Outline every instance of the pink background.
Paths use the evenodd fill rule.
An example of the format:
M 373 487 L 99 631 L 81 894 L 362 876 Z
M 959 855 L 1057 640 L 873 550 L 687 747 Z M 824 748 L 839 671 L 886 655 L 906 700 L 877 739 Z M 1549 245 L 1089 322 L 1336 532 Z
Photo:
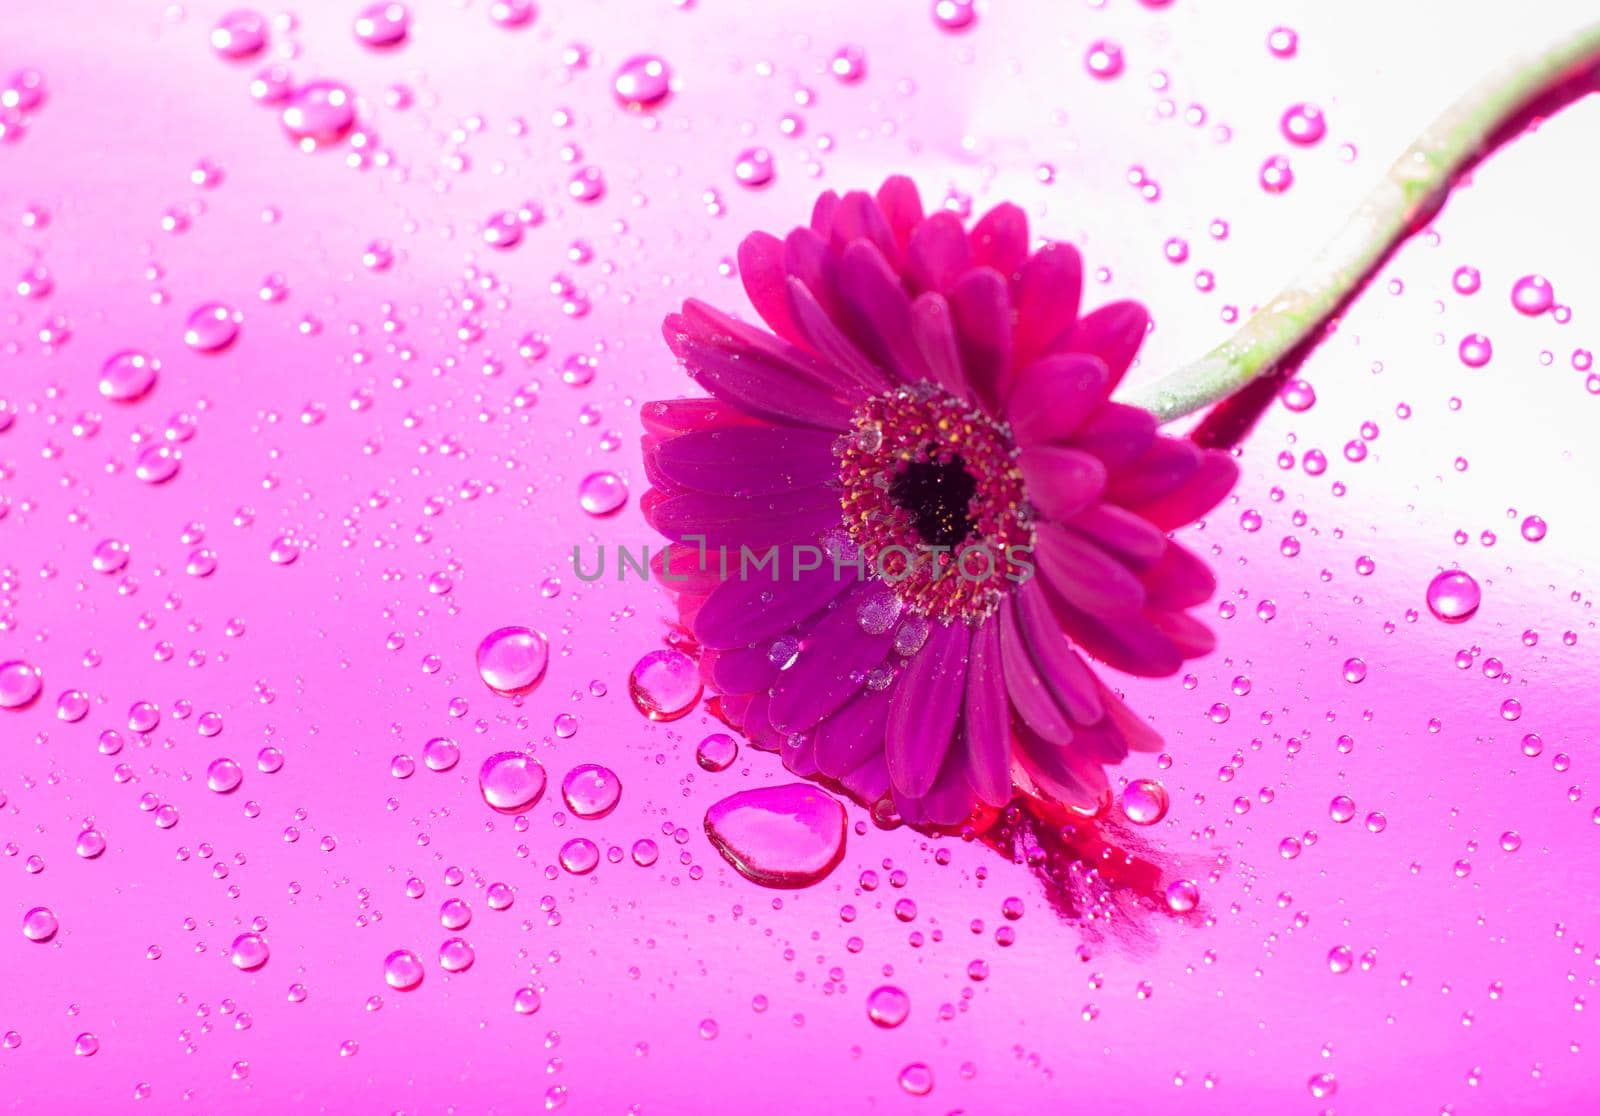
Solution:
M 693 762 L 710 716 L 652 725 L 628 702 L 628 668 L 659 643 L 670 606 L 654 585 L 578 582 L 571 547 L 654 542 L 636 512 L 638 404 L 686 391 L 656 325 L 684 296 L 747 308 L 726 263 L 744 231 L 801 222 L 815 193 L 910 172 L 928 197 L 1022 202 L 1037 234 L 1074 240 L 1109 276 L 1085 301 L 1137 295 L 1157 318 L 1137 375 L 1153 376 L 1225 337 L 1224 306 L 1247 311 L 1289 276 L 1417 129 L 1482 70 L 1592 14 L 1591 4 L 980 2 L 976 27 L 941 32 L 923 0 L 550 0 L 530 28 L 495 27 L 482 0 L 416 0 L 410 42 L 383 54 L 356 43 L 346 0 L 301 3 L 255 62 L 226 63 L 207 44 L 222 3 L 16 0 L 0 10 L 0 73 L 38 68 L 48 96 L 0 156 L 0 485 L 0 660 L 24 657 L 45 673 L 38 703 L 0 716 L 0 1035 L 0 1107 L 18 1112 L 532 1111 L 553 1099 L 578 1112 L 852 1111 L 1583 1112 L 1600 1084 L 1595 583 L 1598 380 L 1574 367 L 1573 350 L 1595 348 L 1599 99 L 1576 105 L 1499 153 L 1385 272 L 1305 369 L 1319 400 L 1303 414 L 1275 406 L 1247 444 L 1238 496 L 1189 540 L 1212 554 L 1232 616 L 1193 678 L 1127 686 L 1169 739 L 1170 769 L 1144 755 L 1117 774 L 1163 780 L 1173 808 L 1145 837 L 1173 875 L 1200 881 L 1203 919 L 1122 916 L 1104 939 L 1050 912 L 1034 874 L 979 845 L 863 826 L 830 879 L 801 893 L 760 890 L 725 865 L 700 831 L 706 807 L 741 788 L 785 780 L 775 758 L 748 750 L 720 775 Z M 369 162 L 297 151 L 246 87 L 267 60 L 359 92 Z M 479 638 L 506 623 L 542 628 L 553 650 L 543 686 L 517 703 L 486 691 L 471 659 Z M 533 744 L 552 778 L 524 833 L 481 802 L 475 772 L 491 751 Z M 655 114 L 624 112 L 609 89 L 617 65 L 642 50 L 664 56 L 680 88 Z M 561 816 L 559 776 L 582 761 L 609 764 L 624 782 L 621 806 L 600 822 Z M 1482 611 L 1455 628 L 1429 617 L 1422 596 L 1434 572 L 1458 563 L 1483 584 Z M 551 870 L 561 843 L 578 834 L 623 850 L 649 836 L 663 849 L 653 868 L 605 861 L 586 878 Z M 132 406 L 98 396 L 100 363 L 129 346 L 163 362 L 156 391 Z M 185 317 L 212 299 L 244 314 L 238 343 L 220 355 L 185 348 Z M 439 970 L 440 902 L 471 902 L 472 970 Z M 456 769 L 395 780 L 389 760 L 443 733 L 463 746 Z M 137 450 L 193 426 L 177 477 L 156 487 L 134 477 Z M 601 521 L 579 509 L 578 481 L 601 468 L 628 480 L 629 507 Z M 483 245 L 488 216 L 533 201 L 548 218 L 505 253 Z M 1571 322 L 1516 313 L 1510 286 L 1533 272 L 1548 277 Z M 1283 109 L 1305 99 L 1324 108 L 1328 137 L 1293 149 L 1277 130 Z M 911 1019 L 891 1032 L 871 1025 L 864 1000 L 882 982 L 910 993 Z M 228 964 L 229 943 L 259 916 L 273 956 L 255 973 Z M 430 970 L 409 994 L 384 987 L 383 957 L 410 947 Z M 774 153 L 776 181 L 754 192 L 733 176 L 739 151 L 759 144 Z M 1097 38 L 1121 44 L 1127 69 L 1097 82 L 1081 60 Z M 847 86 L 826 65 L 844 43 L 866 50 L 867 78 Z M 1263 159 L 1289 154 L 1296 182 L 1276 197 L 1256 185 Z M 565 191 L 577 166 L 601 167 L 606 196 L 580 206 Z M 234 794 L 207 791 L 204 770 L 219 755 L 246 766 Z M 21 935 L 22 912 L 44 904 L 62 925 L 47 945 Z M 95 573 L 90 552 L 109 537 L 132 550 L 122 574 Z M 157 702 L 162 724 L 142 741 L 125 726 L 132 702 Z M 1493 339 L 1494 359 L 1469 370 L 1455 352 L 1472 331 Z M 599 357 L 593 384 L 570 388 L 559 371 L 574 353 Z M 561 275 L 586 292 L 591 312 L 569 316 L 550 286 Z M 93 699 L 81 723 L 57 720 L 56 695 L 77 688 Z M 13 278 L 42 263 L 54 280 L 47 297 L 24 297 Z M 1009 895 L 1027 906 L 1009 949 L 994 940 Z M 1300 32 L 1298 56 L 1273 58 L 1265 38 L 1280 23 Z M 901 1090 L 901 1067 L 923 1062 L 935 1079 L 925 1098 Z M 88 818 L 110 841 L 98 860 L 72 851 Z M 530 329 L 550 335 L 550 355 L 529 365 L 516 350 Z M 138 802 L 148 791 L 182 815 L 166 830 Z M 395 245 L 390 271 L 361 265 L 373 239 Z M 115 726 L 130 742 L 116 758 L 97 753 L 97 734 Z M 213 576 L 184 572 L 196 545 L 216 551 Z M 1368 420 L 1379 429 L 1359 463 L 1343 453 Z M 1459 265 L 1482 270 L 1478 294 L 1451 289 Z M 202 158 L 225 172 L 211 190 L 188 179 Z M 488 908 L 489 882 L 517 889 L 509 911 Z M 522 985 L 542 993 L 537 1015 L 511 1011 Z M 293 565 L 268 560 L 281 535 L 302 547 Z M 1375 961 L 1330 972 L 1335 946 Z M 255 769 L 263 746 L 285 753 L 280 772 Z M 1328 816 L 1339 793 L 1358 806 L 1348 825 Z M 1550 526 L 1537 544 L 1518 533 L 1530 513 Z M 1151 202 L 1129 181 L 1136 166 L 1161 189 Z M 256 293 L 274 272 L 289 290 L 277 303 Z M 1307 1080 L 1325 1072 L 1338 1094 L 1317 1100 Z M 74 1057 L 79 1032 L 99 1036 L 98 1054 Z M 1350 656 L 1369 665 L 1358 686 L 1341 677 Z

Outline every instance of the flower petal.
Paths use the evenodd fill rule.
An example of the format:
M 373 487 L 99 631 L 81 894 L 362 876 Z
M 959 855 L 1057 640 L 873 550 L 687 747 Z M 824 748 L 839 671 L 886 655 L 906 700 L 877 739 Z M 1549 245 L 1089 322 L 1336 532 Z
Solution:
M 972 267 L 971 247 L 960 220 L 954 213 L 943 210 L 935 213 L 914 230 L 908 245 L 905 270 L 906 277 L 915 292 L 932 291 L 944 294 L 951 290 L 958 279 Z
M 1008 289 L 1004 278 L 993 269 L 980 267 L 968 271 L 958 279 L 948 296 L 966 380 L 994 414 L 1009 392 L 1011 353 L 1011 315 Z
M 1025 482 L 1029 502 L 1047 520 L 1065 520 L 1081 512 L 1099 498 L 1105 488 L 1107 475 L 1104 465 L 1093 455 L 1077 450 L 1054 446 L 1033 446 L 1022 449 L 1017 460 Z
M 890 228 L 903 259 L 913 231 L 923 221 L 923 208 L 917 188 L 910 178 L 902 175 L 889 176 L 880 187 L 876 195 L 876 200 Z
M 941 827 L 954 827 L 967 820 L 974 808 L 974 793 L 969 783 L 964 757 L 952 749 L 928 793 L 919 797 L 908 796 L 895 788 L 896 809 L 907 824 Z
M 927 291 L 916 297 L 912 308 L 914 336 L 934 381 L 956 396 L 971 400 L 973 396 L 961 365 L 961 358 L 956 339 L 954 325 L 947 300 L 939 293 Z
M 1154 564 L 1166 549 L 1167 539 L 1163 532 L 1136 512 L 1101 502 L 1075 516 L 1066 524 L 1074 531 L 1087 537 L 1138 572 Z
M 964 623 L 934 624 L 924 645 L 912 659 L 896 685 L 885 733 L 885 750 L 892 785 L 898 793 L 917 798 L 930 792 L 952 745 L 964 694 L 970 631 Z
M 855 567 L 845 564 L 836 570 L 831 559 L 824 558 L 821 567 L 794 573 L 796 550 L 786 547 L 778 552 L 778 568 L 770 572 L 742 569 L 712 591 L 696 618 L 695 635 L 704 645 L 713 648 L 741 648 L 772 639 L 822 609 L 857 582 Z
M 1003 601 L 999 613 L 1001 658 L 1006 691 L 1021 720 L 1048 738 L 1064 745 L 1072 739 L 1073 728 L 1035 664 L 1022 631 L 1014 596 Z
M 888 390 L 894 384 L 887 373 L 862 352 L 820 305 L 810 290 L 795 277 L 788 279 L 789 306 L 797 325 L 812 348 L 822 359 L 841 371 L 851 381 L 872 394 Z
M 701 491 L 754 496 L 774 494 L 794 488 L 818 486 L 834 478 L 837 472 L 831 449 L 837 434 L 813 429 L 747 425 L 684 434 L 646 449 L 646 459 L 667 481 Z
M 863 607 L 880 603 L 883 595 L 891 592 L 880 583 L 858 583 L 835 602 L 831 610 L 822 616 L 806 639 L 793 666 L 786 670 L 773 692 L 770 715 L 775 725 L 785 732 L 805 731 L 835 711 L 862 688 L 865 673 L 883 662 L 892 644 L 893 627 L 876 635 L 863 630 L 859 617 Z
M 835 256 L 840 256 L 852 242 L 864 239 L 874 244 L 886 259 L 893 263 L 899 260 L 899 250 L 888 222 L 873 196 L 863 191 L 850 191 L 842 198 L 833 215 L 828 245 Z
M 859 767 L 840 779 L 840 783 L 860 800 L 869 803 L 874 803 L 882 799 L 889 791 L 890 787 L 886 763 L 880 750 L 874 754 Z
M 1084 426 L 1072 439 L 1072 445 L 1097 455 L 1113 473 L 1145 454 L 1157 436 L 1157 424 L 1154 416 L 1140 408 L 1108 401 L 1095 412 Z
M 1107 368 L 1110 388 L 1114 390 L 1129 368 L 1146 334 L 1150 320 L 1148 312 L 1140 303 L 1129 301 L 1119 301 L 1102 306 L 1079 320 L 1065 346 L 1072 351 L 1092 354 L 1100 358 Z
M 1106 399 L 1106 371 L 1097 358 L 1078 354 L 1059 354 L 1045 357 L 1021 368 L 1015 375 L 1005 411 L 1019 445 L 1069 441 L 1081 429 L 1089 418 L 1101 409 Z
M 1157 611 L 1105 618 L 1096 616 L 1074 607 L 1045 582 L 1046 597 L 1057 619 L 1072 639 L 1089 654 L 1117 670 L 1139 677 L 1166 677 L 1179 671 L 1186 655 L 1168 634 L 1169 618 L 1188 619 L 1182 615 Z
M 647 508 L 641 500 L 641 507 L 652 526 L 673 541 L 692 541 L 692 536 L 701 535 L 707 547 L 761 547 L 789 543 L 813 542 L 841 520 L 838 493 L 832 489 L 816 487 L 785 492 L 779 496 L 746 497 L 690 492 L 669 497 Z
M 1108 484 L 1108 500 L 1123 506 L 1137 506 L 1163 496 L 1185 482 L 1199 470 L 1203 452 L 1186 440 L 1161 435 L 1139 458 L 1115 473 Z
M 1105 714 L 1099 695 L 1099 685 L 1094 675 L 1074 650 L 1051 609 L 1042 587 L 1031 581 L 1021 586 L 1014 596 L 1019 630 L 1038 672 L 1045 680 L 1058 705 L 1077 727 L 1096 723 Z
M 733 426 L 745 426 L 766 430 L 774 429 L 771 425 L 747 414 L 734 406 L 714 398 L 696 397 L 650 402 L 641 407 L 641 421 L 647 435 L 663 439 L 696 431 L 722 429 Z
M 814 204 L 809 229 L 824 240 L 829 234 L 832 227 L 834 216 L 840 203 L 839 195 L 834 190 L 828 190 L 820 194 Z
M 864 689 L 833 714 L 823 719 L 816 727 L 816 761 L 823 774 L 833 779 L 842 779 L 873 757 L 883 757 L 885 732 L 892 693 L 888 688 L 881 690 Z
M 737 259 L 740 276 L 748 298 L 759 315 L 776 334 L 798 344 L 803 341 L 788 309 L 786 285 L 787 273 L 784 266 L 784 243 L 768 233 L 757 231 L 746 236 L 739 246 Z
M 768 643 L 756 646 L 722 650 L 707 647 L 702 650 L 700 659 L 701 677 L 714 690 L 720 693 L 752 693 L 769 689 L 779 673 L 779 666 L 771 661 Z
M 1226 452 L 1208 449 L 1203 455 L 1199 468 L 1186 479 L 1163 494 L 1136 506 L 1137 513 L 1162 531 L 1176 530 L 1208 514 L 1231 491 L 1239 475 L 1238 465 Z
M 976 265 L 990 267 L 1009 280 L 1018 270 L 1028 255 L 1028 227 L 1026 215 L 1021 208 L 1011 203 L 1000 203 L 977 222 L 970 235 Z
M 689 339 L 680 335 L 673 344 L 673 352 L 682 360 L 691 378 L 713 396 L 756 417 L 779 423 L 842 431 L 849 425 L 852 412 L 850 405 L 836 396 L 833 391 L 797 373 L 794 369 L 735 354 L 709 343 Z M 668 317 L 669 329 L 674 318 Z
M 1210 599 L 1215 592 L 1217 584 L 1215 575 L 1206 563 L 1176 542 L 1170 542 L 1160 560 L 1152 567 L 1142 572 L 1140 576 L 1145 587 L 1148 602 L 1151 608 L 1179 610 L 1199 605 Z
M 703 562 L 699 545 L 688 543 L 672 542 L 652 553 L 650 562 L 651 578 L 679 594 L 707 595 L 723 581 L 719 564 L 709 560 Z
M 1183 659 L 1199 658 L 1212 652 L 1216 645 L 1215 634 L 1201 622 L 1184 613 L 1152 610 L 1147 616 L 1150 621 L 1176 649 Z
M 1038 523 L 1035 529 L 1035 555 L 1040 575 L 1054 591 L 1074 607 L 1093 615 L 1113 618 L 1139 612 L 1145 604 L 1145 591 L 1138 579 L 1128 568 L 1087 538 L 1053 523 Z
M 961 729 L 962 738 L 957 747 L 966 749 L 968 782 L 979 798 L 990 806 L 1003 807 L 1012 796 L 1010 730 L 1010 714 L 1001 657 L 1000 624 L 996 617 L 981 624 L 972 638 Z
M 917 343 L 912 323 L 911 303 L 899 279 L 877 249 L 868 241 L 856 241 L 846 249 L 838 264 L 838 284 L 849 334 L 877 367 L 888 370 L 898 382 L 910 383 L 929 378 L 928 364 Z
M 1062 803 L 1086 809 L 1092 809 L 1102 804 L 1109 790 L 1103 766 L 1073 749 L 1032 731 L 1025 726 L 1019 726 L 1017 733 L 1017 754 L 1022 766 L 1042 793 Z
M 1082 261 L 1075 247 L 1064 242 L 1051 242 L 1028 258 L 1020 267 L 1015 291 L 1017 315 L 1015 332 L 1016 360 L 1019 366 L 1029 364 L 1057 346 L 1058 339 L 1064 344 L 1074 330 L 1082 286 Z

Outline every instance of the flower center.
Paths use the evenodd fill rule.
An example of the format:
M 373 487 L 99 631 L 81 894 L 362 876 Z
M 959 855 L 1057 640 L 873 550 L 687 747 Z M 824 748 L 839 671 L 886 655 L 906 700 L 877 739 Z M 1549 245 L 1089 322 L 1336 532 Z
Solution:
M 864 401 L 853 416 L 853 429 L 836 444 L 844 524 L 869 573 L 889 584 L 906 608 L 929 617 L 975 621 L 991 615 L 1007 592 L 1025 578 L 1032 559 L 1016 550 L 1030 548 L 1033 541 L 1015 449 L 1008 430 L 972 405 L 926 382 L 892 390 Z
M 966 540 L 976 527 L 969 508 L 977 489 L 977 481 L 966 469 L 959 453 L 948 460 L 912 460 L 891 480 L 889 494 L 894 503 L 910 514 L 915 531 L 924 543 L 934 546 L 954 546 Z

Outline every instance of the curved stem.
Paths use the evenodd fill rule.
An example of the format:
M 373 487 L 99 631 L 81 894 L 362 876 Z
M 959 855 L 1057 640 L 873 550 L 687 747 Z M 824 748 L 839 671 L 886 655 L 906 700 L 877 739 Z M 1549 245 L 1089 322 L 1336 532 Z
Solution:
M 1395 162 L 1342 228 L 1295 281 L 1252 315 L 1234 335 L 1196 361 L 1147 386 L 1130 402 L 1153 412 L 1162 423 L 1186 416 L 1229 396 L 1271 369 L 1323 325 L 1399 243 L 1416 230 L 1419 217 L 1429 210 L 1508 122 L 1542 93 L 1600 63 L 1600 24 L 1599 20 L 1577 30 L 1537 54 L 1514 61 L 1491 74 L 1439 116 Z

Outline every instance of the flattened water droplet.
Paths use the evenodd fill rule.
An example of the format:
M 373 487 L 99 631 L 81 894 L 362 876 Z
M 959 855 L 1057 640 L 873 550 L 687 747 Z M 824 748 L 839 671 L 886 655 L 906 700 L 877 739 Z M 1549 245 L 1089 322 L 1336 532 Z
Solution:
M 133 350 L 122 350 L 109 357 L 102 366 L 98 388 L 101 395 L 108 400 L 121 403 L 134 403 L 148 395 L 157 382 L 160 362 L 144 353 Z
M 741 791 L 722 800 L 708 809 L 704 825 L 709 838 L 725 859 L 745 877 L 764 886 L 782 888 L 808 887 L 826 877 L 843 858 L 846 840 L 846 814 L 843 806 L 818 788 L 807 784 L 796 783 Z
M 220 794 L 232 793 L 242 782 L 243 772 L 241 765 L 231 758 L 222 757 L 212 761 L 207 770 L 206 782 L 209 789 Z
M 620 477 L 611 472 L 594 472 L 585 477 L 579 485 L 579 502 L 583 510 L 592 516 L 599 518 L 610 516 L 621 510 L 627 499 L 627 489 Z
M 485 636 L 478 647 L 476 658 L 479 675 L 488 687 L 501 695 L 510 696 L 528 692 L 542 680 L 548 661 L 548 645 L 544 636 L 535 630 L 519 626 L 508 626 L 494 631 Z
M 699 767 L 709 772 L 719 772 L 728 768 L 738 756 L 738 744 L 735 738 L 725 733 L 714 733 L 705 737 L 697 747 L 696 758 Z
M 910 998 L 901 988 L 891 985 L 883 985 L 872 991 L 867 998 L 868 1016 L 875 1025 L 887 1029 L 892 1029 L 902 1024 L 910 1013 Z
M 704 690 L 697 666 L 689 656 L 675 649 L 663 649 L 646 654 L 635 665 L 629 677 L 630 695 L 636 707 L 650 719 L 656 721 L 672 721 L 684 716 L 694 708 Z
M 236 10 L 223 15 L 210 34 L 211 45 L 218 55 L 230 61 L 240 61 L 253 57 L 263 49 L 267 40 L 267 23 L 265 17 L 253 10 Z
M 562 797 L 573 814 L 582 819 L 594 820 L 605 817 L 613 811 L 619 802 L 622 788 L 619 777 L 608 768 L 597 764 L 581 764 L 568 772 L 562 782 Z
M 614 94 L 621 105 L 631 110 L 640 111 L 658 107 L 666 101 L 671 91 L 672 72 L 663 59 L 653 54 L 641 54 L 627 59 L 617 71 L 612 84 Z
M 208 302 L 200 305 L 190 315 L 185 325 L 184 342 L 192 349 L 199 352 L 218 352 L 230 346 L 237 337 L 242 315 L 220 302 Z
M 482 765 L 479 778 L 480 790 L 485 802 L 493 809 L 504 814 L 517 814 L 532 808 L 541 798 L 546 788 L 547 776 L 544 767 L 530 753 L 515 751 L 504 751 L 490 756 Z
M 1155 780 L 1139 779 L 1130 782 L 1121 792 L 1121 804 L 1124 815 L 1134 824 L 1144 826 L 1157 824 L 1165 817 L 1169 806 L 1169 798 L 1163 785 Z
M 23 660 L 18 659 L 0 662 L 0 708 L 14 710 L 26 708 L 38 698 L 43 686 L 43 676 L 39 669 L 32 664 Z
M 1446 570 L 1433 577 L 1426 591 L 1426 602 L 1430 612 L 1438 619 L 1449 624 L 1461 623 L 1471 618 L 1481 605 L 1481 587 L 1471 575 L 1462 570 Z
M 28 910 L 24 915 L 22 921 L 22 933 L 28 940 L 38 943 L 45 943 L 54 938 L 59 928 L 59 922 L 54 912 L 49 907 L 37 906 Z
M 336 81 L 320 80 L 309 83 L 294 92 L 282 111 L 280 119 L 285 131 L 302 151 L 311 152 L 339 142 L 353 130 L 356 121 L 354 93 L 346 86 Z
M 384 49 L 396 47 L 403 43 L 408 35 L 411 16 L 404 4 L 387 2 L 370 4 L 358 15 L 353 25 L 353 32 L 358 41 L 369 48 Z
M 254 971 L 266 964 L 270 957 L 270 949 L 266 940 L 261 934 L 252 931 L 240 934 L 233 941 L 230 953 L 230 961 L 237 968 L 244 971 Z
M 410 950 L 400 949 L 392 952 L 385 958 L 384 967 L 385 981 L 389 987 L 401 991 L 416 989 L 424 979 L 425 967 L 418 957 Z

